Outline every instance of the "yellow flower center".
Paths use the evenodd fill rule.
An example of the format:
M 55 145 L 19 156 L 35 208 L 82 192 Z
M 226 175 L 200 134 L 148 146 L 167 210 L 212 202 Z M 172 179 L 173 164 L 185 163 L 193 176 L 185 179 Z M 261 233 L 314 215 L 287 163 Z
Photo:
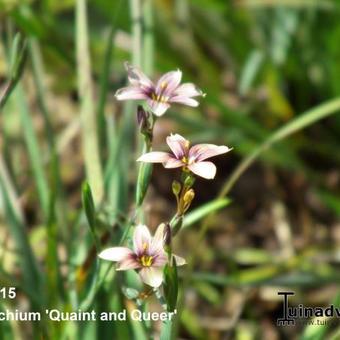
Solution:
M 161 95 L 156 95 L 155 93 L 151 93 L 151 99 L 158 102 L 163 103 L 167 103 L 168 99 L 168 97 Z
M 153 257 L 152 256 L 144 255 L 140 257 L 140 262 L 143 267 L 149 267 L 151 266 L 153 261 Z
M 183 156 L 181 160 L 184 164 L 188 164 L 188 159 L 185 155 L 184 158 Z

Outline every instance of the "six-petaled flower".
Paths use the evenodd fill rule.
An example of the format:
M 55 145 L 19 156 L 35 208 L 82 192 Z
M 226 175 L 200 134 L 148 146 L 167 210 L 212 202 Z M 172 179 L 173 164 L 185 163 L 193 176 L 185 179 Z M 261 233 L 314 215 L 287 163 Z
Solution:
M 161 152 L 150 152 L 143 155 L 136 160 L 138 161 L 152 163 L 162 163 L 165 168 L 175 168 L 182 167 L 186 172 L 188 170 L 197 175 L 207 179 L 214 179 L 216 172 L 216 167 L 211 161 L 204 161 L 211 157 L 229 152 L 231 149 L 224 145 L 220 146 L 212 144 L 198 144 L 190 147 L 190 142 L 180 135 L 178 133 L 167 137 L 166 141 L 172 152 L 173 153 Z
M 139 274 L 143 282 L 153 287 L 158 287 L 162 284 L 163 278 L 163 268 L 168 261 L 168 256 L 164 249 L 165 224 L 161 224 L 157 229 L 154 236 L 151 236 L 148 228 L 144 225 L 139 225 L 135 227 L 133 238 L 133 249 L 125 247 L 114 247 L 103 250 L 99 255 L 100 258 L 107 260 L 118 262 L 116 270 L 127 270 L 132 269 L 139 270 Z M 180 266 L 186 263 L 184 259 L 175 255 L 171 255 L 175 257 L 177 266 Z
M 130 86 L 119 89 L 115 95 L 118 100 L 138 100 L 145 99 L 147 102 L 152 112 L 157 116 L 163 115 L 170 106 L 171 103 L 179 103 L 194 107 L 198 106 L 199 104 L 193 97 L 204 95 L 202 91 L 192 83 L 185 83 L 180 85 L 182 74 L 180 70 L 165 73 L 155 84 L 138 68 L 126 63 L 125 64 L 127 70 Z

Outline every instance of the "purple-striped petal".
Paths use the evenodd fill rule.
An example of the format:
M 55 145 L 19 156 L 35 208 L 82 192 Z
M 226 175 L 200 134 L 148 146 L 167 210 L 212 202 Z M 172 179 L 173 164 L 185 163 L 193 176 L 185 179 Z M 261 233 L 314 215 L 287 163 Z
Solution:
M 212 179 L 215 177 L 216 171 L 216 166 L 211 162 L 206 162 L 202 161 L 204 162 L 199 162 L 190 164 L 188 167 L 190 171 L 199 176 L 208 179 Z
M 156 95 L 161 95 L 170 97 L 176 89 L 180 83 L 181 81 L 182 76 L 182 72 L 179 70 L 175 71 L 172 71 L 165 74 L 158 80 L 156 87 Z
M 189 153 L 189 160 L 193 159 L 194 161 L 199 162 L 211 157 L 212 157 L 229 152 L 232 149 L 225 146 L 219 146 L 212 144 L 198 144 L 190 148 Z
M 148 252 L 150 247 L 151 241 L 151 236 L 148 228 L 144 225 L 137 225 L 135 228 L 134 234 L 133 236 L 134 250 L 137 255 L 141 254 L 145 252 Z
M 173 94 L 175 96 L 189 97 L 202 96 L 204 95 L 202 91 L 195 85 L 192 83 L 184 83 L 177 87 Z
M 154 267 L 163 267 L 168 261 L 168 256 L 163 250 L 163 252 L 158 254 L 154 259 L 154 261 L 152 265 Z
M 165 162 L 163 162 L 163 166 L 166 168 L 170 169 L 171 168 L 176 168 L 185 166 L 185 165 L 182 161 L 177 159 L 173 157 L 171 157 Z
M 135 86 L 141 87 L 142 89 L 146 91 L 150 91 L 154 90 L 154 85 L 152 81 L 137 67 L 135 67 L 126 62 L 125 67 L 128 73 L 128 78 L 131 84 Z
M 166 141 L 168 145 L 174 154 L 177 159 L 180 160 L 187 154 L 189 147 L 189 142 L 185 138 L 178 134 L 172 134 L 166 138 Z
M 115 98 L 116 96 L 117 100 L 134 100 L 147 99 L 148 97 L 147 93 L 139 87 L 135 86 L 128 86 L 130 87 L 126 87 L 119 89 L 115 94 Z
M 147 102 L 152 112 L 157 116 L 162 116 L 170 106 L 171 105 L 166 102 L 163 102 L 151 99 L 148 99 Z
M 99 257 L 105 260 L 114 261 L 121 261 L 130 256 L 133 255 L 133 251 L 126 247 L 111 247 L 113 248 L 108 248 L 102 251 L 98 254 Z
M 168 153 L 164 152 L 150 152 L 145 154 L 144 154 L 137 159 L 137 161 L 141 162 L 154 163 L 162 163 L 166 162 L 173 157 L 172 156 L 172 155 Z
M 122 271 L 126 270 L 135 269 L 141 268 L 141 265 L 136 259 L 135 253 L 134 255 L 131 255 L 121 261 L 119 261 L 116 270 L 118 271 Z
M 139 272 L 139 274 L 143 282 L 147 284 L 152 287 L 158 287 L 162 284 L 163 278 L 163 271 L 161 268 L 147 267 L 143 267 Z
M 171 98 L 170 97 L 169 102 L 174 103 L 180 103 L 189 106 L 193 107 L 197 107 L 199 104 L 200 103 L 196 100 L 185 96 L 175 96 Z

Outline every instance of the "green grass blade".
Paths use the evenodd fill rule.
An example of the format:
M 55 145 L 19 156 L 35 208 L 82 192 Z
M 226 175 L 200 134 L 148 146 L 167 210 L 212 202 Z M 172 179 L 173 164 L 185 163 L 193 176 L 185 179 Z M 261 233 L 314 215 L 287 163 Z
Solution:
M 15 37 L 13 42 L 13 46 L 10 61 L 10 72 L 9 79 L 2 94 L 0 96 L 0 113 L 3 108 L 22 75 L 27 57 L 27 45 L 26 40 L 24 40 L 22 36 L 18 33 Z
M 100 246 L 100 242 L 98 240 L 96 233 L 96 212 L 91 189 L 88 183 L 84 183 L 82 190 L 82 201 L 85 212 L 87 219 L 97 250 L 99 250 Z
M 97 130 L 97 120 L 93 100 L 93 90 L 91 76 L 90 58 L 88 37 L 86 0 L 76 0 L 76 45 L 78 72 L 78 91 L 80 99 L 80 107 L 82 123 L 82 138 L 85 163 L 86 176 L 93 191 L 94 201 L 96 205 L 103 199 L 104 191 L 102 169 L 99 153 L 99 148 Z
M 43 162 L 41 157 L 42 153 L 40 149 L 38 139 L 34 129 L 32 118 L 28 109 L 28 104 L 27 104 L 23 89 L 20 84 L 17 87 L 15 94 L 16 103 L 18 107 L 21 123 L 22 128 L 30 162 L 34 178 L 36 185 L 41 208 L 43 213 L 45 217 L 48 216 L 49 198 L 49 191 L 44 169 Z
M 230 200 L 226 198 L 221 198 L 223 199 L 217 199 L 207 203 L 199 207 L 187 214 L 184 218 L 183 224 L 183 228 L 186 228 L 199 221 L 206 216 L 213 212 L 215 212 L 229 205 L 231 201 Z
M 112 57 L 114 50 L 114 40 L 116 32 L 117 27 L 116 22 L 118 14 L 120 11 L 122 0 L 119 0 L 115 7 L 115 11 L 113 15 L 112 22 L 109 34 L 107 39 L 107 43 L 104 56 L 104 63 L 100 79 L 100 88 L 98 104 L 97 110 L 98 120 L 98 125 L 99 137 L 101 138 L 100 145 L 104 145 L 104 137 L 106 132 L 105 123 L 105 105 L 108 92 L 109 83 L 109 79 L 111 72 Z
M 340 108 L 340 98 L 336 98 L 311 109 L 289 122 L 270 136 L 248 156 L 243 160 L 228 179 L 222 188 L 219 197 L 223 197 L 228 194 L 228 193 L 240 177 L 261 154 L 277 142 L 291 135 L 296 132 L 305 128 L 320 120 L 339 112 Z
M 44 299 L 41 289 L 40 275 L 37 263 L 28 239 L 26 230 L 20 216 L 18 216 L 14 207 L 16 205 L 12 201 L 5 184 L 4 179 L 0 174 L 0 189 L 2 194 L 5 213 L 9 226 L 9 230 L 14 240 L 19 253 L 19 261 L 23 277 L 23 282 L 22 287 L 30 294 L 28 295 L 31 300 L 32 307 L 39 309 L 44 303 Z
M 52 125 L 50 119 L 50 114 L 47 105 L 46 100 L 46 96 L 43 78 L 44 78 L 43 62 L 42 58 L 39 44 L 37 40 L 31 37 L 28 44 L 30 57 L 32 61 L 32 68 L 35 86 L 36 86 L 37 98 L 38 103 L 43 116 L 46 134 L 47 139 L 49 144 L 50 152 L 55 152 L 55 143 L 53 130 Z

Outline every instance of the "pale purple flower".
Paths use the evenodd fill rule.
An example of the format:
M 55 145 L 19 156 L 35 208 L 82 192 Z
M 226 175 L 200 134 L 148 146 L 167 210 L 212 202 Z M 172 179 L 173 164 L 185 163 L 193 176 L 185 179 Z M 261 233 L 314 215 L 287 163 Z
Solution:
M 164 236 L 165 224 L 161 224 L 157 229 L 154 236 L 152 237 L 146 225 L 136 225 L 133 237 L 133 250 L 126 247 L 114 247 L 103 250 L 98 256 L 103 259 L 118 262 L 116 270 L 127 270 L 132 269 L 139 270 L 139 274 L 143 282 L 153 287 L 158 287 L 162 284 L 163 278 L 163 267 L 168 261 L 168 256 L 164 249 Z M 184 259 L 178 256 L 174 255 L 178 267 L 186 263 Z
M 150 152 L 143 155 L 136 160 L 149 163 L 162 163 L 165 168 L 175 168 L 182 167 L 186 170 L 188 170 L 197 175 L 207 179 L 214 179 L 216 172 L 216 167 L 211 161 L 204 161 L 211 157 L 229 152 L 232 149 L 225 146 L 219 146 L 212 144 L 198 144 L 190 147 L 190 142 L 180 135 L 178 133 L 167 137 L 166 141 L 172 152 L 173 153 L 161 152 Z
M 198 106 L 199 104 L 193 97 L 204 95 L 202 91 L 192 83 L 185 83 L 180 85 L 182 74 L 180 70 L 165 73 L 155 84 L 138 68 L 125 63 L 125 66 L 127 70 L 130 86 L 119 89 L 115 95 L 118 100 L 138 100 L 145 99 L 153 113 L 157 116 L 162 116 L 170 106 L 171 103 L 179 103 L 194 107 Z

